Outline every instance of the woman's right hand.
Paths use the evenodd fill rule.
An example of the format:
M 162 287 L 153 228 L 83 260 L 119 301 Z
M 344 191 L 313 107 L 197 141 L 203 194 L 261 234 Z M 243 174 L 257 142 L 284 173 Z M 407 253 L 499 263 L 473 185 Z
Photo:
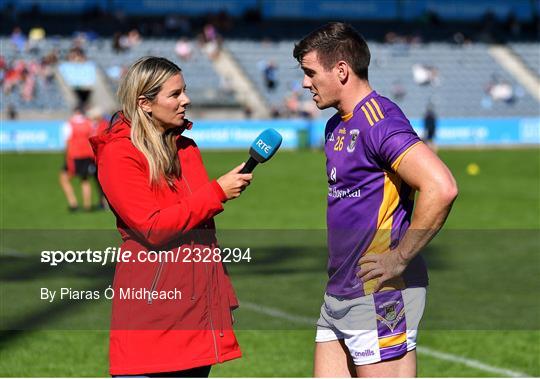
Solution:
M 241 192 L 249 185 L 253 177 L 252 173 L 248 173 L 244 174 L 240 173 L 245 164 L 244 162 L 229 172 L 217 179 L 217 183 L 221 186 L 226 196 L 227 200 L 235 199 L 240 196 Z

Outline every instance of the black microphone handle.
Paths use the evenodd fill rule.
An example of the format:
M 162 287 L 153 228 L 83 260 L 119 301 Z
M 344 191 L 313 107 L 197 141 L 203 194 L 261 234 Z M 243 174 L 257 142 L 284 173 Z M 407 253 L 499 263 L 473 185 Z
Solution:
M 257 165 L 260 162 L 258 162 L 254 159 L 251 157 L 250 157 L 240 172 L 240 173 L 244 174 L 245 173 L 251 173 Z

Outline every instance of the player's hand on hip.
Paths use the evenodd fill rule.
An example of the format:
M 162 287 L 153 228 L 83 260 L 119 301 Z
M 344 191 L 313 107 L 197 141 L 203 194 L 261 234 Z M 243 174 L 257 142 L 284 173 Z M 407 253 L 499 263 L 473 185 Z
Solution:
M 374 293 L 380 290 L 388 280 L 395 278 L 402 274 L 408 263 L 402 257 L 398 249 L 393 249 L 379 254 L 373 253 L 363 256 L 358 263 L 360 270 L 357 275 L 364 283 L 375 278 L 377 281 L 374 289 Z
M 253 178 L 253 173 L 248 173 L 244 174 L 240 173 L 245 164 L 244 162 L 229 172 L 217 179 L 218 184 L 220 185 L 224 192 L 228 201 L 229 200 L 239 197 L 242 192 L 250 183 Z

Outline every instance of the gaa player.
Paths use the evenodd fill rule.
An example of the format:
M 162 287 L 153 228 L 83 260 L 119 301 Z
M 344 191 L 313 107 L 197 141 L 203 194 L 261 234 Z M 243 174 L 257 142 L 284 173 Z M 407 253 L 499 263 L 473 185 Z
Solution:
M 423 313 L 428 279 L 425 265 L 419 253 L 441 228 L 457 195 L 456 183 L 449 170 L 427 146 L 423 144 L 398 106 L 372 89 L 368 81 L 369 49 L 364 39 L 351 26 L 341 23 L 329 23 L 306 36 L 295 46 L 293 54 L 304 72 L 303 87 L 309 89 L 318 108 L 334 107 L 338 112 L 327 123 L 325 134 L 325 150 L 327 158 L 328 192 L 327 224 L 329 257 L 328 264 L 329 279 L 317 329 L 313 376 L 377 376 L 392 377 L 416 375 L 416 331 Z M 414 191 L 420 192 L 413 212 Z

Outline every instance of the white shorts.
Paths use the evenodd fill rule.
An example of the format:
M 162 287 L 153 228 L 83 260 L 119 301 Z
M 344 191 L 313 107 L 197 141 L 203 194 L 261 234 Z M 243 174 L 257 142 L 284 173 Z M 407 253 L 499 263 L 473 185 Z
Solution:
M 316 342 L 325 342 L 343 339 L 350 353 L 355 365 L 365 365 L 398 357 L 416 348 L 416 341 L 418 326 L 424 312 L 426 293 L 426 287 L 417 287 L 400 290 L 384 291 L 353 299 L 341 299 L 331 295 L 325 294 L 320 316 L 317 325 Z

